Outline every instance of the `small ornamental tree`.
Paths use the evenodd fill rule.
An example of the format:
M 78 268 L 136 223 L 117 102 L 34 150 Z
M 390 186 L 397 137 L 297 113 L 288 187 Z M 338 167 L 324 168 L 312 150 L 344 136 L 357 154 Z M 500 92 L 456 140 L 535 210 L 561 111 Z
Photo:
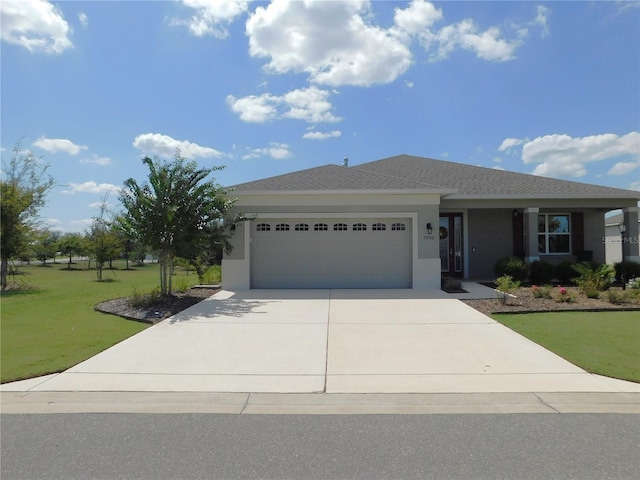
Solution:
M 208 180 L 209 174 L 224 167 L 199 168 L 194 161 L 189 162 L 177 152 L 172 162 L 162 162 L 158 159 L 144 158 L 143 163 L 149 168 L 148 183 L 141 185 L 133 178 L 127 179 L 119 196 L 125 211 L 120 223 L 127 236 L 134 237 L 158 255 L 160 267 L 160 290 L 162 295 L 172 295 L 171 273 L 175 257 L 180 256 L 188 258 L 200 251 L 221 243 L 227 251 L 229 247 L 226 225 L 239 219 L 229 219 L 229 211 L 233 203 L 226 195 L 224 189 L 213 180 Z

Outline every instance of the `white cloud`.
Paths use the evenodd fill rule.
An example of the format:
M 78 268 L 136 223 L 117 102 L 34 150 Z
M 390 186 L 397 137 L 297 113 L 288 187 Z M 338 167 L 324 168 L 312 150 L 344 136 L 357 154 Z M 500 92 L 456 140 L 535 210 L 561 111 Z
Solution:
M 521 139 L 511 138 L 506 138 L 501 144 L 498 149 L 498 151 L 510 151 L 513 147 L 518 146 L 524 143 L 525 140 Z
M 79 21 L 84 28 L 86 28 L 88 25 L 89 24 L 88 17 L 85 13 L 81 12 L 79 14 L 78 12 L 78 17 Z
M 394 14 L 394 22 L 396 26 L 400 31 L 410 35 L 417 35 L 423 33 L 427 28 L 432 26 L 437 21 L 443 18 L 442 10 L 436 8 L 432 3 L 421 0 L 413 0 L 409 6 L 405 9 L 396 8 Z
M 52 139 L 41 137 L 32 144 L 32 145 L 46 151 L 51 152 L 49 153 L 64 152 L 73 155 L 77 155 L 82 150 L 87 150 L 89 147 L 82 145 L 77 145 L 67 139 Z
M 485 30 L 480 29 L 473 19 L 467 19 L 435 29 L 434 24 L 444 18 L 442 11 L 429 2 L 422 0 L 413 0 L 406 9 L 395 8 L 395 24 L 392 29 L 398 37 L 408 41 L 413 37 L 417 38 L 425 50 L 430 53 L 430 61 L 438 61 L 447 58 L 453 51 L 461 49 L 474 52 L 478 58 L 490 61 L 507 61 L 515 58 L 515 52 L 524 42 L 529 33 L 529 25 L 540 29 L 544 37 L 548 32 L 547 17 L 551 11 L 545 7 L 538 7 L 535 18 L 524 26 L 514 22 L 507 22 L 511 38 L 506 38 L 503 29 L 493 26 Z
M 94 208 L 98 209 L 104 206 L 106 208 L 110 208 L 114 205 L 108 202 L 98 201 L 97 202 L 93 202 L 89 204 L 88 205 L 89 208 Z
M 271 142 L 267 148 L 250 149 L 250 152 L 242 157 L 244 159 L 258 158 L 268 156 L 274 159 L 282 159 L 289 158 L 293 155 L 289 150 L 289 145 L 284 143 Z
M 612 159 L 623 156 L 632 156 L 635 160 L 640 158 L 640 132 L 631 132 L 625 135 L 605 134 L 574 138 L 564 134 L 553 134 L 537 138 L 524 144 L 522 152 L 522 159 L 525 164 L 537 164 L 532 174 L 547 176 L 567 176 L 578 177 L 586 175 L 586 163 Z
M 304 140 L 305 139 L 318 140 L 322 140 L 330 138 L 336 138 L 341 136 L 341 131 L 336 130 L 329 132 L 308 132 L 303 135 Z
M 625 175 L 631 172 L 640 167 L 640 160 L 636 161 L 618 162 L 606 173 L 612 175 Z
M 369 2 L 365 0 L 333 1 L 298 1 L 274 0 L 267 6 L 259 6 L 246 22 L 246 33 L 249 38 L 250 56 L 270 59 L 264 68 L 272 73 L 306 72 L 312 82 L 334 86 L 345 85 L 366 86 L 391 82 L 408 69 L 411 64 L 411 53 L 407 45 L 393 32 L 368 23 L 365 19 L 369 13 Z
M 81 184 L 71 182 L 67 185 L 71 188 L 60 193 L 67 194 L 85 193 L 100 194 L 106 194 L 112 192 L 118 192 L 122 188 L 112 184 L 107 183 L 103 183 L 99 184 L 94 181 L 88 181 Z
M 93 157 L 85 159 L 80 160 L 80 163 L 87 164 L 94 164 L 102 166 L 107 166 L 111 164 L 112 162 L 110 158 L 108 157 L 100 157 L 96 155 L 93 155 Z
M 171 19 L 171 25 L 187 26 L 191 34 L 197 37 L 212 36 L 222 39 L 228 37 L 228 32 L 225 26 L 231 23 L 239 16 L 247 11 L 249 0 L 181 0 L 185 6 L 196 10 L 195 14 L 188 19 Z
M 276 119 L 288 118 L 306 121 L 310 123 L 335 122 L 342 120 L 331 112 L 332 106 L 328 99 L 332 92 L 314 87 L 308 87 L 291 91 L 281 96 L 277 96 L 267 93 L 257 96 L 253 95 L 242 98 L 237 98 L 229 94 L 226 99 L 227 103 L 235 113 L 239 114 L 241 119 L 246 122 L 261 123 Z
M 549 8 L 538 4 L 537 9 L 537 14 L 535 18 L 531 23 L 531 24 L 540 28 L 541 32 L 541 36 L 544 37 L 549 34 L 548 17 L 551 12 Z
M 139 134 L 134 140 L 133 146 L 145 153 L 166 156 L 173 156 L 178 149 L 181 155 L 186 158 L 202 157 L 206 158 L 211 157 L 219 157 L 224 154 L 210 147 L 204 147 L 194 143 L 185 140 L 181 141 L 166 135 L 155 133 Z
M 438 31 L 433 37 L 431 41 L 438 44 L 436 53 L 432 55 L 432 60 L 439 60 L 448 57 L 451 52 L 460 48 L 472 51 L 480 58 L 492 61 L 507 61 L 515 58 L 515 50 L 523 43 L 519 38 L 509 41 L 502 38 L 502 32 L 496 27 L 492 27 L 483 32 L 478 32 L 478 28 L 473 20 L 467 19 L 455 24 L 447 26 Z
M 57 54 L 74 46 L 68 36 L 72 32 L 59 9 L 45 0 L 0 0 L 1 34 L 2 40 L 25 48 L 32 52 L 40 51 L 50 54 Z
M 406 86 L 410 88 L 413 88 L 414 87 L 414 83 L 410 81 L 405 81 Z

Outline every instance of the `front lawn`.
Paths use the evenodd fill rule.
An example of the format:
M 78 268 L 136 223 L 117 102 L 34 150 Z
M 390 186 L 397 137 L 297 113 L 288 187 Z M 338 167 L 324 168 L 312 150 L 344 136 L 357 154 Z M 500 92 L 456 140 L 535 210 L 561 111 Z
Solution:
M 604 311 L 602 312 L 554 312 L 519 314 L 493 314 L 492 318 L 587 371 L 607 376 L 636 382 L 640 382 L 640 315 L 638 311 Z
M 158 285 L 159 273 L 157 264 L 149 264 L 124 271 L 124 263 L 117 263 L 118 269 L 103 271 L 103 282 L 96 282 L 96 270 L 87 270 L 85 263 L 72 265 L 71 271 L 64 264 L 54 264 L 17 267 L 21 274 L 16 277 L 23 288 L 3 293 L 1 299 L 0 379 L 2 383 L 64 370 L 145 329 L 148 325 L 94 311 L 94 305 L 105 300 L 131 296 L 135 288 L 138 292 L 148 292 Z M 174 280 L 174 285 L 197 283 L 197 275 L 180 273 Z

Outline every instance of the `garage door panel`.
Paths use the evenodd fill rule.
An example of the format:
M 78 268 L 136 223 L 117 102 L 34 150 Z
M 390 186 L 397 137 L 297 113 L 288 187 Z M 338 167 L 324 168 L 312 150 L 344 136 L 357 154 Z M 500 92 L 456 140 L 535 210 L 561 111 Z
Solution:
M 269 231 L 257 231 L 255 223 L 252 227 L 251 244 L 251 270 L 252 288 L 411 288 L 412 260 L 411 219 L 330 219 L 297 219 L 261 221 L 257 223 L 270 225 Z M 309 231 L 294 231 L 294 225 L 305 222 L 309 227 Z M 385 223 L 386 231 L 371 231 L 373 223 Z M 348 224 L 348 231 L 335 231 L 332 226 L 337 223 Z M 394 223 L 403 223 L 407 228 L 403 231 L 393 231 L 390 226 Z M 327 231 L 313 231 L 316 223 L 324 223 L 329 226 Z M 352 231 L 355 223 L 367 224 L 367 231 Z M 275 231 L 275 225 L 289 224 L 289 231 Z

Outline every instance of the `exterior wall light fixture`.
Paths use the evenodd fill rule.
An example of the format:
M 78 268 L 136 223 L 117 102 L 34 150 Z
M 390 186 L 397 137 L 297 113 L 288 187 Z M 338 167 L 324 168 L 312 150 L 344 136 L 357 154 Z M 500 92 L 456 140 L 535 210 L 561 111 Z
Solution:
M 426 224 L 427 234 L 432 234 L 433 232 L 432 224 L 430 223 L 428 223 Z
M 620 233 L 625 233 L 627 228 L 625 223 L 621 223 L 618 225 Z

